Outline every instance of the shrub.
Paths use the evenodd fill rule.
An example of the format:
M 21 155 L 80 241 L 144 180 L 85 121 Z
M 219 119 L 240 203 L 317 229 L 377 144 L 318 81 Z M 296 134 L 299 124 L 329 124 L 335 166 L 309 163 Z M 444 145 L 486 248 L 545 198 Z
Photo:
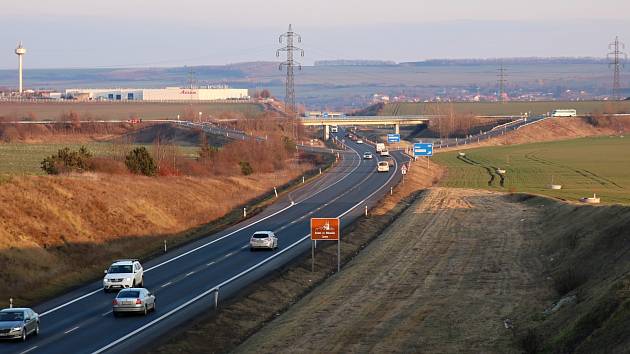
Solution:
M 83 146 L 77 151 L 72 151 L 67 147 L 59 150 L 57 154 L 45 158 L 41 163 L 41 168 L 48 174 L 58 174 L 64 172 L 82 172 L 88 170 L 92 156 L 92 154 Z
M 198 160 L 202 160 L 211 158 L 213 155 L 219 151 L 220 150 L 216 147 L 210 146 L 208 145 L 204 145 L 200 147 L 198 154 Z
M 137 174 L 142 174 L 148 176 L 155 176 L 157 169 L 156 163 L 149 153 L 145 147 L 137 147 L 128 153 L 125 158 L 125 163 L 130 172 Z
M 569 269 L 559 273 L 553 278 L 554 282 L 554 286 L 558 294 L 562 296 L 576 289 L 580 286 L 586 282 L 586 277 L 580 272 L 574 269 Z
M 595 127 L 603 127 L 601 128 L 607 127 L 611 125 L 611 117 L 607 115 L 595 114 L 596 115 L 591 115 L 586 118 L 586 121 L 590 124 Z
M 523 350 L 526 354 L 535 354 L 540 352 L 541 348 L 542 341 L 541 339 L 534 330 L 530 328 L 520 339 L 520 345 Z
M 123 161 L 115 160 L 110 158 L 99 157 L 91 159 L 89 169 L 96 172 L 100 172 L 110 174 L 127 174 L 128 170 Z
M 246 176 L 249 175 L 250 175 L 253 173 L 253 169 L 250 164 L 251 163 L 244 161 L 238 162 L 241 169 L 241 173 Z
M 285 136 L 281 139 L 283 140 L 284 148 L 285 148 L 287 152 L 292 152 L 296 151 L 296 143 L 290 138 L 286 136 Z

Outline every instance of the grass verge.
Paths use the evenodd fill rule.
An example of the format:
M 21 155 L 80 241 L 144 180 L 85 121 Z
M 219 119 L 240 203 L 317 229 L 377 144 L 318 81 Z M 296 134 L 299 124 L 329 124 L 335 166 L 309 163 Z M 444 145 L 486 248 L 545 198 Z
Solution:
M 630 155 L 626 154 L 630 146 L 630 138 L 615 136 L 600 137 L 517 145 L 490 147 L 465 150 L 465 157 L 454 151 L 440 153 L 434 156 L 434 161 L 447 167 L 448 175 L 440 185 L 448 187 L 484 189 L 545 195 L 564 200 L 576 201 L 581 197 L 591 196 L 595 193 L 602 198 L 603 203 L 630 203 Z M 553 190 L 549 188 L 550 184 L 562 184 L 562 190 Z M 497 169 L 505 169 L 505 174 L 498 173 Z
M 311 263 L 310 254 L 300 257 L 290 264 L 243 290 L 239 296 L 222 303 L 219 311 L 211 311 L 206 316 L 201 316 L 189 326 L 174 333 L 149 351 L 153 353 L 213 353 L 228 352 L 280 314 L 330 276 L 336 271 L 336 245 L 332 243 L 325 243 L 317 249 L 315 272 L 311 272 Z M 430 171 L 422 168 L 413 168 L 407 176 L 405 183 L 398 186 L 393 195 L 385 197 L 367 218 L 362 218 L 344 229 L 344 241 L 341 245 L 342 264 L 349 262 L 371 241 L 378 237 L 401 213 L 405 211 L 420 194 L 420 189 L 428 187 L 441 176 L 441 170 L 436 167 Z

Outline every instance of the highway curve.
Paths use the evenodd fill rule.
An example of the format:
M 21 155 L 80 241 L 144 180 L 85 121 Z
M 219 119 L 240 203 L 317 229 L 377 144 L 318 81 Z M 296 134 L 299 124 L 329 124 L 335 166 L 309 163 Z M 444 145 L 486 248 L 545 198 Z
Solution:
M 129 316 L 114 318 L 111 312 L 111 302 L 116 294 L 103 292 L 99 281 L 88 284 L 64 295 L 50 300 L 34 308 L 40 315 L 41 331 L 39 336 L 30 337 L 25 343 L 11 342 L 0 342 L 0 353 L 95 353 L 108 352 L 125 353 L 139 351 L 145 345 L 214 308 L 214 295 L 210 290 L 219 286 L 219 307 L 222 299 L 232 296 L 245 286 L 261 278 L 309 250 L 310 217 L 341 217 L 342 225 L 347 224 L 363 214 L 365 205 L 372 206 L 400 179 L 399 165 L 404 158 L 399 152 L 393 152 L 397 165 L 388 173 L 376 173 L 377 158 L 365 161 L 361 157 L 364 151 L 374 151 L 371 146 L 349 142 L 349 151 L 344 152 L 342 162 L 320 178 L 281 198 L 263 212 L 250 219 L 221 232 L 210 235 L 145 263 L 145 286 L 156 293 L 157 311 L 146 316 Z M 274 252 L 250 252 L 248 246 L 250 234 L 258 230 L 272 230 L 279 236 L 279 249 Z M 90 261 L 86 254 L 86 262 Z

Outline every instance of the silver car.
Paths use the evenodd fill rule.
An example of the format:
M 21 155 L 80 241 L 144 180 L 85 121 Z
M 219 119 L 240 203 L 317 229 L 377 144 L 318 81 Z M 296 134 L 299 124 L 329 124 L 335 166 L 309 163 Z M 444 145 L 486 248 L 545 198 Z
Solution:
M 29 335 L 33 334 L 38 335 L 39 333 L 39 315 L 29 308 L 8 308 L 0 311 L 0 339 L 18 339 L 25 341 Z
M 120 291 L 112 302 L 112 311 L 114 316 L 116 317 L 123 313 L 141 313 L 145 315 L 150 311 L 155 311 L 156 307 L 156 300 L 154 295 L 148 290 L 144 288 L 130 288 L 128 289 L 124 289 Z
M 275 234 L 271 231 L 257 231 L 251 236 L 250 241 L 250 250 L 252 251 L 262 248 L 274 250 L 278 247 L 278 240 Z

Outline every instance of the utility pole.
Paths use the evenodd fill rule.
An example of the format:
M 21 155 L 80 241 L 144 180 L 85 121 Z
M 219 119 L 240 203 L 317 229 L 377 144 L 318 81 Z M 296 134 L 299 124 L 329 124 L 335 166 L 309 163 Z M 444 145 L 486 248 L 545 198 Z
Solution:
M 506 75 L 506 70 L 503 64 L 503 62 L 501 59 L 498 71 L 498 77 L 499 91 L 498 93 L 499 97 L 498 97 L 500 102 L 504 102 L 504 96 L 505 84 L 507 80 L 505 79 Z
M 281 45 L 286 40 L 286 46 L 277 50 L 276 55 L 278 57 L 280 56 L 280 52 L 287 52 L 287 57 L 286 61 L 280 64 L 279 68 L 282 72 L 283 67 L 286 67 L 285 107 L 285 111 L 291 115 L 295 115 L 296 111 L 294 83 L 294 67 L 297 66 L 299 71 L 301 68 L 301 64 L 294 60 L 294 52 L 298 50 L 303 58 L 304 54 L 304 50 L 298 47 L 294 46 L 294 41 L 297 37 L 297 42 L 301 44 L 301 36 L 292 30 L 292 26 L 290 23 L 289 26 L 288 31 L 279 36 L 279 41 Z
M 609 65 L 613 70 L 612 99 L 617 100 L 620 98 L 620 91 L 621 87 L 620 82 L 620 73 L 624 66 L 624 63 L 627 58 L 627 54 L 623 51 L 625 48 L 625 44 L 619 41 L 618 37 L 615 37 L 614 42 L 610 43 L 608 47 L 610 51 L 607 56 L 609 61 Z

